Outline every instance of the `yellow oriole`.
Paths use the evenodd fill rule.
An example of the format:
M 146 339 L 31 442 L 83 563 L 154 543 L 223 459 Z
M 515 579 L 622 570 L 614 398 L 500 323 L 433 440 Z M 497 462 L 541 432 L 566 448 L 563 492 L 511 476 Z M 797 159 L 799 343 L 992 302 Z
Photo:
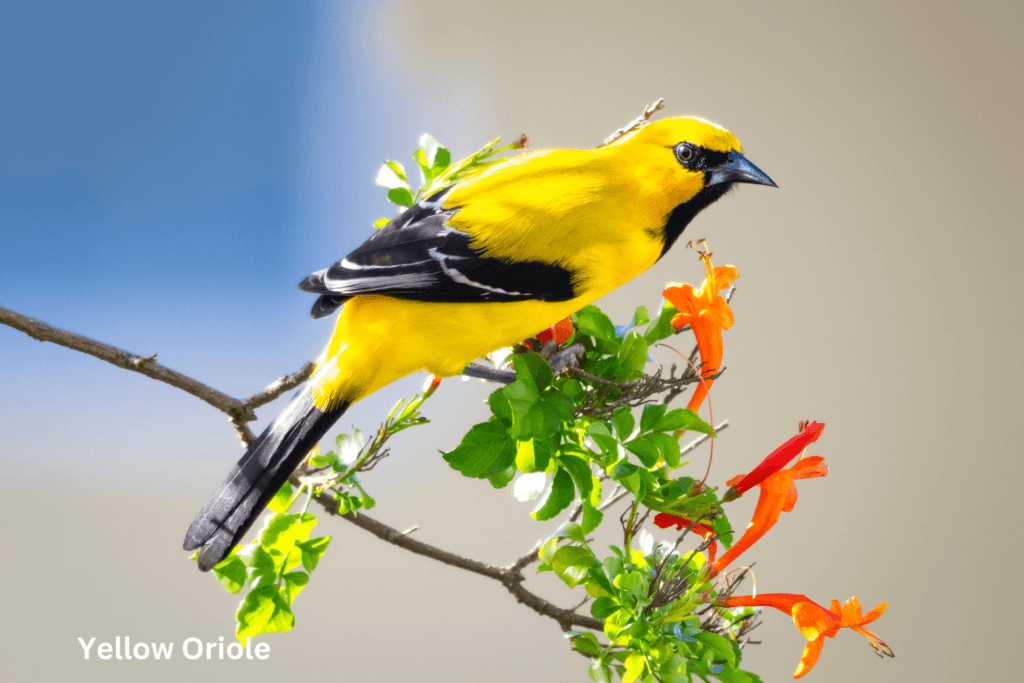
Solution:
M 776 186 L 769 177 L 743 157 L 739 142 L 729 131 L 699 118 L 673 118 L 651 123 L 600 149 L 538 151 L 513 158 L 444 188 L 402 212 L 341 261 L 306 278 L 299 288 L 320 295 L 312 310 L 313 318 L 325 317 L 344 305 L 331 339 L 312 375 L 288 406 L 253 443 L 187 531 L 185 550 L 199 549 L 199 567 L 205 571 L 221 561 L 239 541 L 283 483 L 348 406 L 401 377 L 425 369 L 440 377 L 460 374 L 467 363 L 490 352 L 531 337 L 647 270 L 667 252 L 693 217 L 739 182 Z

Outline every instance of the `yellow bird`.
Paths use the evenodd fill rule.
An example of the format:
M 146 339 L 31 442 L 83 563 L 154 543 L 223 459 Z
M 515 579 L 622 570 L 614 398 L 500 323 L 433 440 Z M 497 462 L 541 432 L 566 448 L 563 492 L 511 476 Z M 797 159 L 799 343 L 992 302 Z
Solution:
M 739 141 L 727 130 L 698 118 L 672 118 L 652 123 L 598 150 L 549 150 L 523 154 L 444 188 L 402 212 L 341 261 L 308 277 L 298 286 L 319 296 L 311 317 L 325 317 L 344 305 L 332 337 L 309 380 L 272 424 L 255 440 L 189 528 L 183 548 L 199 551 L 199 569 L 208 570 L 228 555 L 297 466 L 350 405 L 399 378 L 424 369 L 440 377 L 459 375 L 468 362 L 534 335 L 646 271 L 666 253 L 695 215 L 738 183 L 777 185 L 742 155 Z

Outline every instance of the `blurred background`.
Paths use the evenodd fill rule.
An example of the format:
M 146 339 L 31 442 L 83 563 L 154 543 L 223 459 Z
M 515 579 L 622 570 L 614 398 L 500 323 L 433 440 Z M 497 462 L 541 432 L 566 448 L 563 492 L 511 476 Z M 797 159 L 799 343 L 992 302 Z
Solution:
M 666 115 L 696 114 L 727 126 L 780 188 L 741 187 L 699 217 L 681 240 L 706 237 L 718 262 L 740 267 L 734 327 L 725 334 L 725 374 L 712 390 L 715 418 L 732 422 L 716 446 L 713 483 L 747 470 L 810 418 L 829 425 L 811 453 L 827 456 L 831 474 L 802 486 L 799 506 L 752 551 L 759 592 L 802 592 L 822 603 L 857 595 L 868 609 L 886 600 L 890 609 L 874 626 L 898 657 L 879 662 L 861 637 L 846 631 L 830 642 L 809 681 L 950 681 L 1010 678 L 1021 663 L 1012 614 L 1018 602 L 1020 445 L 1010 424 L 1020 409 L 1021 296 L 1010 278 L 1022 258 L 1022 14 L 1019 3 L 902 2 L 409 2 L 6 2 L 0 14 L 0 306 L 158 360 L 233 396 L 246 397 L 317 355 L 332 324 L 308 319 L 312 298 L 295 287 L 304 276 L 336 261 L 372 233 L 371 221 L 394 212 L 373 180 L 384 158 L 407 164 L 421 134 L 429 131 L 459 159 L 496 136 L 529 135 L 532 148 L 593 147 L 662 96 Z M 187 661 L 177 651 L 184 638 L 231 642 L 237 599 L 195 568 L 179 545 L 192 518 L 242 451 L 226 418 L 191 395 L 0 326 L 0 575 L 7 587 L 0 650 L 10 680 L 179 680 L 189 675 L 281 680 L 308 670 L 343 680 L 586 681 L 587 661 L 571 651 L 556 625 L 519 605 L 498 584 L 399 550 L 340 520 L 323 520 L 317 531 L 335 539 L 309 587 L 296 602 L 297 628 L 271 637 L 267 662 Z M 395 438 L 391 457 L 363 479 L 378 504 L 373 516 L 401 530 L 418 523 L 417 539 L 493 563 L 507 564 L 555 527 L 528 518 L 533 506 L 450 470 L 436 450 L 452 448 L 470 425 L 485 418 L 488 385 L 451 379 L 425 407 L 433 423 Z M 789 679 L 806 643 L 787 616 L 768 611 L 743 664 L 768 682 Z M 621 324 L 637 304 L 657 306 L 666 280 L 702 281 L 695 253 L 678 247 L 650 271 L 600 303 Z M 78 638 L 116 638 L 177 643 L 171 662 L 83 660 Z M 395 401 L 419 391 L 423 376 L 396 383 L 350 409 L 335 430 L 374 429 Z M 527 585 L 567 607 L 579 599 L 546 573 Z M 749 520 L 753 497 L 729 513 L 740 528 Z M 284 404 L 283 399 L 259 410 L 261 430 Z

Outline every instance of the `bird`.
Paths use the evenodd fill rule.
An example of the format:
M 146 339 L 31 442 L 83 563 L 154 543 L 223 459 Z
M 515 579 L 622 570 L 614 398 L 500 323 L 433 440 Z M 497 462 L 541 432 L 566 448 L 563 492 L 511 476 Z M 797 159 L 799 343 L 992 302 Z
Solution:
M 642 273 L 664 257 L 693 218 L 740 182 L 778 187 L 765 173 L 744 157 L 738 138 L 721 126 L 697 117 L 674 117 L 652 122 L 598 149 L 540 150 L 513 157 L 433 192 L 399 214 L 338 263 L 309 275 L 298 287 L 319 296 L 310 311 L 313 319 L 326 317 L 341 309 L 332 335 L 309 378 L 286 407 L 248 449 L 188 529 L 183 548 L 198 551 L 198 568 L 207 572 L 233 550 L 286 480 L 350 405 L 402 377 L 425 369 L 437 377 L 458 376 L 468 362 L 537 334 Z

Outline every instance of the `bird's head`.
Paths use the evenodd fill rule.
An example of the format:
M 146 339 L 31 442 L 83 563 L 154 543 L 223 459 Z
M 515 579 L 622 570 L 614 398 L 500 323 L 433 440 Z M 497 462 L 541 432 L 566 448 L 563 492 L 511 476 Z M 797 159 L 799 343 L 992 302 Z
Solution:
M 641 161 L 637 176 L 658 184 L 658 188 L 645 188 L 647 196 L 660 196 L 665 202 L 664 255 L 696 214 L 722 196 L 736 183 L 748 183 L 777 187 L 770 177 L 743 156 L 739 141 L 731 132 L 715 124 L 696 117 L 681 117 L 665 119 L 649 124 L 608 146 Z

